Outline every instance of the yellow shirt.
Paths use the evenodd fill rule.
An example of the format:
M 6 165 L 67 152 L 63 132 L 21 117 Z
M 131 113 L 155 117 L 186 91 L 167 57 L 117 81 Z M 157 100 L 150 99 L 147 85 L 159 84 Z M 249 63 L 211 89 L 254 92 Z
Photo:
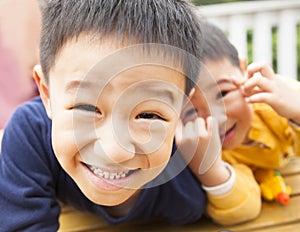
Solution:
M 294 126 L 286 119 L 280 116 L 268 105 L 261 103 L 253 104 L 254 114 L 252 125 L 248 137 L 249 141 L 253 141 L 252 145 L 241 145 L 232 150 L 223 150 L 223 159 L 231 164 L 242 163 L 247 165 L 252 168 L 277 168 L 285 164 L 289 157 L 296 154 L 300 156 L 300 148 L 299 144 L 300 132 L 300 128 Z
M 217 223 L 223 225 L 232 225 L 238 223 L 244 222 L 256 218 L 259 214 L 261 210 L 261 198 L 260 189 L 256 181 L 250 168 L 242 164 L 234 164 L 233 167 L 236 173 L 236 180 L 233 187 L 231 191 L 226 194 L 222 196 L 214 196 L 207 194 L 208 199 L 207 214 L 210 217 Z
M 230 225 L 251 220 L 258 216 L 261 210 L 261 196 L 259 186 L 253 175 L 251 168 L 277 168 L 285 163 L 289 156 L 296 154 L 300 156 L 300 128 L 292 124 L 286 119 L 280 116 L 268 105 L 261 103 L 253 104 L 254 112 L 254 116 L 251 129 L 249 135 L 249 139 L 253 142 L 251 146 L 242 145 L 232 150 L 223 150 L 223 159 L 232 165 L 236 172 L 236 180 L 232 190 L 224 196 L 216 197 L 208 194 L 208 201 L 207 214 L 216 222 L 223 225 Z

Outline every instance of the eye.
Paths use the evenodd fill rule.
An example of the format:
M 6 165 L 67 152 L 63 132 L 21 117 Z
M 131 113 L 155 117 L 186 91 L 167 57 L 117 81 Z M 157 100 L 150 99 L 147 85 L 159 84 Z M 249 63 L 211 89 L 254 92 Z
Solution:
M 160 120 L 164 120 L 162 117 L 154 113 L 142 113 L 138 115 L 137 114 L 136 119 L 145 119 Z
M 95 106 L 86 104 L 77 104 L 79 105 L 75 105 L 73 108 L 73 109 L 86 111 L 90 112 L 101 113 L 99 109 Z
M 221 91 L 217 94 L 216 99 L 219 99 L 224 97 L 230 92 L 228 91 Z
M 185 118 L 190 117 L 196 115 L 197 115 L 197 111 L 193 108 L 190 109 L 184 113 L 184 116 Z
M 198 116 L 198 115 L 197 111 L 193 108 L 190 109 L 185 112 L 184 113 L 182 119 L 182 121 L 184 125 L 188 122 L 190 121 L 194 121 Z

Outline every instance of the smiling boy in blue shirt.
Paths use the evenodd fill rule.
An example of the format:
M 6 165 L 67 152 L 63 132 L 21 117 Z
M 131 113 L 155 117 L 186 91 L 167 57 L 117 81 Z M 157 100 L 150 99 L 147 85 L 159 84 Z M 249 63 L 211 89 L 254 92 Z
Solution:
M 182 224 L 194 222 L 202 216 L 206 205 L 205 195 L 200 184 L 189 170 L 173 146 L 174 135 L 183 101 L 197 80 L 201 51 L 201 33 L 199 21 L 187 1 L 163 1 L 159 0 L 131 1 L 108 1 L 52 0 L 41 1 L 42 17 L 42 32 L 40 48 L 40 63 L 34 70 L 34 76 L 41 96 L 20 107 L 14 114 L 5 130 L 0 159 L 0 227 L 2 231 L 56 231 L 59 226 L 60 202 L 102 216 L 108 223 L 117 224 L 128 221 L 146 221 L 150 219 L 157 218 L 176 224 Z

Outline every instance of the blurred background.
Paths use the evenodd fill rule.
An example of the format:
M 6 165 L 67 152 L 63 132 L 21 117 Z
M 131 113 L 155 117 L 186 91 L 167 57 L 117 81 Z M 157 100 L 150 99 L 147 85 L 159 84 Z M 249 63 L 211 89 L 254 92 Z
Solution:
M 248 63 L 255 61 L 264 61 L 272 65 L 275 71 L 284 76 L 294 79 L 300 80 L 300 0 L 286 0 L 282 1 L 272 0 L 243 1 L 231 0 L 191 0 L 198 7 L 200 16 L 212 22 L 223 29 L 228 36 L 230 40 L 237 48 L 241 57 L 246 58 Z
M 32 76 L 32 71 L 35 64 L 38 63 L 38 51 L 40 32 L 40 13 L 38 5 L 38 0 L 0 0 L 0 129 L 4 127 L 17 106 L 30 99 L 38 94 Z

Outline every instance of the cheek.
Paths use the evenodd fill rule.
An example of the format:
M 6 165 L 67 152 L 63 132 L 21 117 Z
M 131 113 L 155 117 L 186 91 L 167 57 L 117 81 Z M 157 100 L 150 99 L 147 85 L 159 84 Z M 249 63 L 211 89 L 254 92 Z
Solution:
M 166 165 L 171 155 L 173 144 L 174 139 L 175 127 L 173 124 L 171 127 L 165 127 L 164 133 L 160 132 L 163 134 L 164 138 L 162 140 L 158 138 L 163 136 L 156 136 L 154 150 L 152 150 L 152 153 L 147 153 L 150 155 L 147 155 L 150 167 L 152 168 Z
M 247 104 L 245 108 L 245 111 L 244 109 L 242 116 L 243 114 L 242 120 L 243 118 L 243 124 L 245 128 L 245 129 L 247 132 L 250 128 L 252 123 L 253 117 L 253 115 L 251 107 Z
M 52 142 L 53 149 L 55 154 L 61 166 L 67 171 L 73 166 L 74 162 L 73 163 L 74 158 L 78 152 L 78 149 L 75 140 L 73 139 L 74 137 L 73 133 L 69 132 L 65 132 L 61 133 L 55 132 L 55 129 L 53 129 Z
M 235 93 L 237 94 L 231 94 L 230 97 L 224 99 L 225 108 L 227 117 L 233 117 L 238 118 L 242 117 L 245 112 L 245 111 L 249 111 L 249 107 L 248 105 L 241 94 L 239 93 Z
M 61 117 L 60 118 L 58 114 L 55 114 L 52 121 L 52 144 L 55 155 L 57 158 L 62 167 L 66 170 L 70 169 L 70 167 L 75 162 L 72 162 L 75 156 L 78 152 L 78 144 L 73 127 L 72 120 L 66 120 L 64 119 L 68 118 L 65 114 L 65 117 Z
M 165 142 L 159 149 L 151 154 L 148 155 L 149 168 L 151 169 L 156 168 L 161 168 L 165 166 L 168 162 L 170 158 L 172 150 L 172 142 Z
M 215 102 L 212 101 L 210 97 L 211 96 L 206 95 L 207 99 L 203 96 L 199 94 L 198 94 L 193 98 L 192 99 L 192 103 L 196 110 L 197 110 L 199 118 L 200 117 L 206 118 L 206 117 L 211 114 L 211 110 L 210 109 L 211 107 Z

